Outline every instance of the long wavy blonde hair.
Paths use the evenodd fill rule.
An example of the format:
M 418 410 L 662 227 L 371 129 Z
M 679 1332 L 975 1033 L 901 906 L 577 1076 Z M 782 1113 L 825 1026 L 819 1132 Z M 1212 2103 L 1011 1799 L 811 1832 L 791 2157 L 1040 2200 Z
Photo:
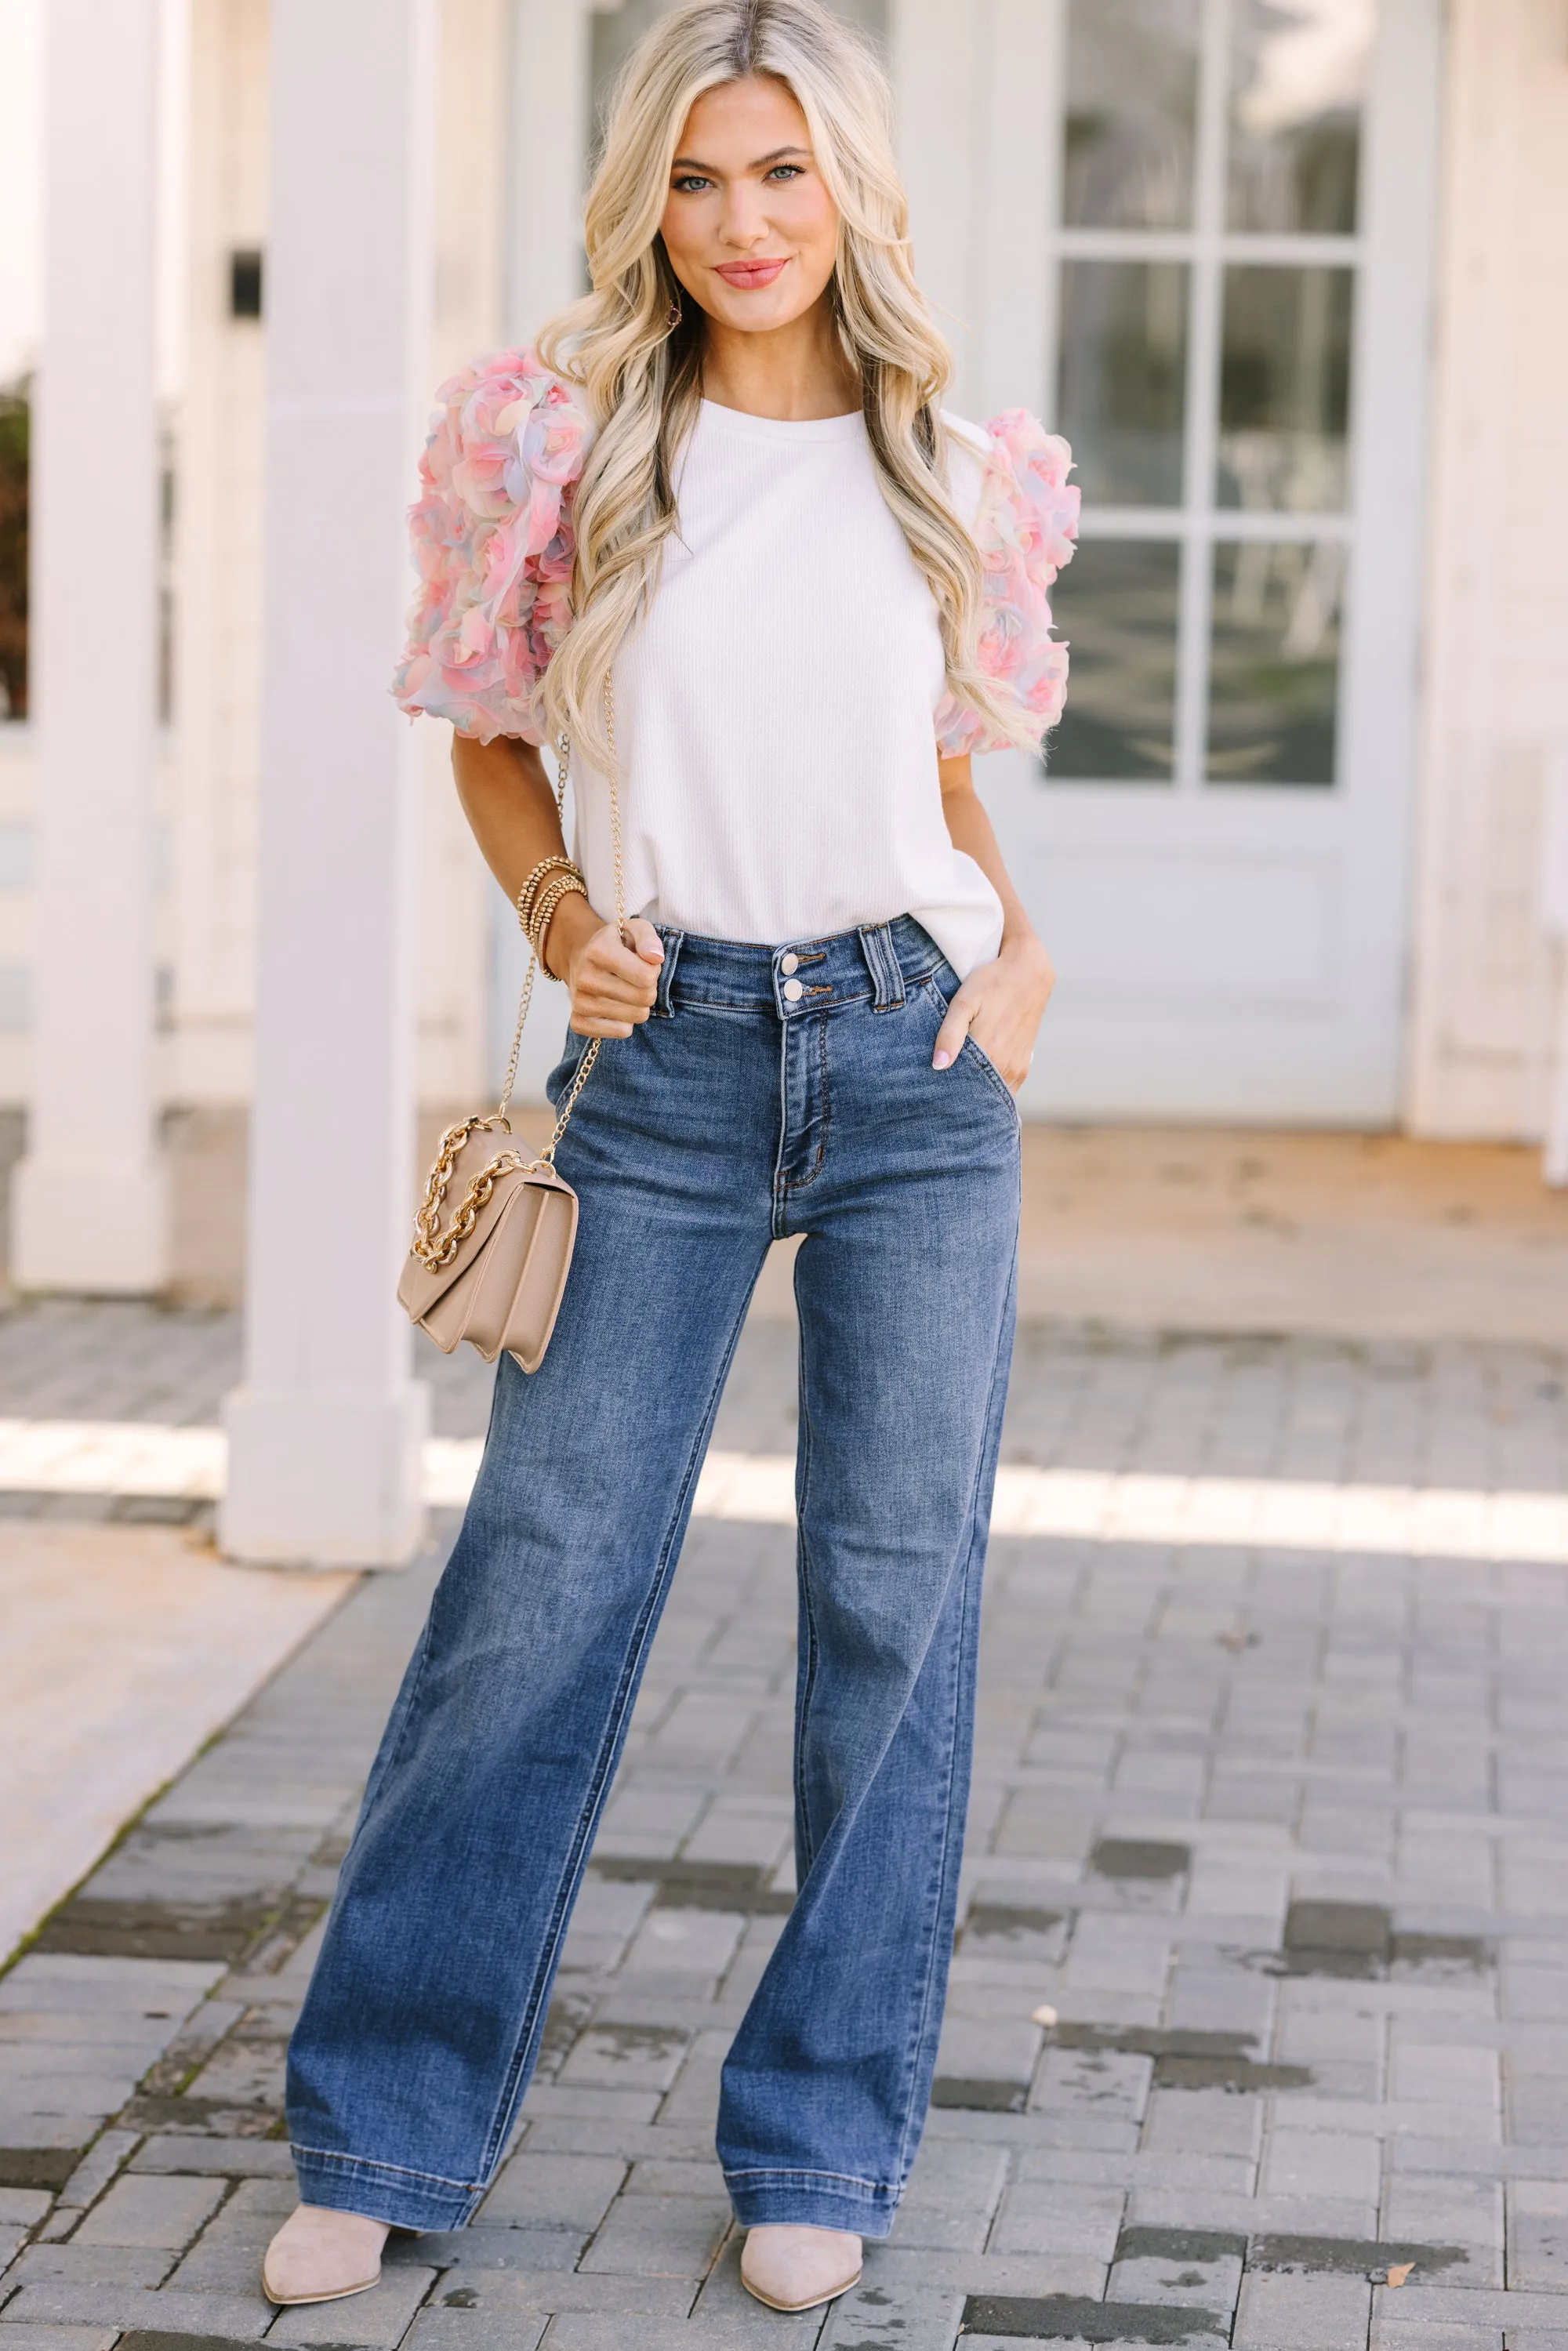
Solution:
M 978 549 L 947 493 L 947 441 L 938 403 L 952 361 L 912 273 L 905 197 L 894 156 L 890 85 L 869 45 L 815 0 L 690 0 L 653 25 L 626 60 L 613 90 L 584 218 L 591 292 L 544 327 L 537 345 L 547 364 L 580 387 L 597 434 L 575 496 L 574 621 L 545 673 L 541 714 L 551 735 L 565 731 L 602 768 L 609 753 L 602 728 L 602 682 L 620 647 L 643 613 L 657 580 L 664 542 L 678 524 L 674 484 L 678 456 L 701 403 L 702 320 L 690 301 L 674 329 L 668 320 L 681 295 L 659 232 L 675 148 L 691 107 L 704 91 L 749 76 L 770 75 L 789 88 L 805 116 L 817 163 L 840 214 L 837 263 L 830 291 L 840 332 L 862 386 L 863 414 L 883 493 L 936 602 L 949 687 L 957 702 L 1022 743 L 1018 721 L 975 664 L 982 578 Z

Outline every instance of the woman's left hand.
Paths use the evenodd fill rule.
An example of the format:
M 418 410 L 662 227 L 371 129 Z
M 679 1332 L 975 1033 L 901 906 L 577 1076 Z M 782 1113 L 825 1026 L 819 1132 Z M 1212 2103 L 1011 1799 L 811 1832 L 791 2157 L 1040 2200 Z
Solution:
M 1028 1074 L 1039 1026 L 1056 978 L 1051 960 L 1037 936 L 1030 933 L 1010 941 L 1005 940 L 997 959 L 972 971 L 954 998 L 937 1036 L 932 1066 L 942 1071 L 956 1062 L 966 1036 L 970 1035 L 1015 1094 Z

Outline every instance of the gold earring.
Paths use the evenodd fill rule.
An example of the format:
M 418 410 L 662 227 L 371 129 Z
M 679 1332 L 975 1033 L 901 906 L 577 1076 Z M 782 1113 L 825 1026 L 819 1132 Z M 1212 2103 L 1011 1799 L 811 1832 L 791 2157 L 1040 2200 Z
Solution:
M 678 297 L 673 298 L 667 309 L 665 322 L 667 330 L 672 331 L 681 323 L 684 315 L 680 300 Z

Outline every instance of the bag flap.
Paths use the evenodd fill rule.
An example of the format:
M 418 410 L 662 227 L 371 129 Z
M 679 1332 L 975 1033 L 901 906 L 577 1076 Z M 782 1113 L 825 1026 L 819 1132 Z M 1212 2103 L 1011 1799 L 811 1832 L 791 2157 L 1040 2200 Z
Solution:
M 506 1171 L 496 1178 L 488 1201 L 480 1208 L 472 1230 L 445 1266 L 434 1271 L 411 1249 L 398 1284 L 397 1298 L 413 1321 L 419 1322 L 455 1282 L 474 1266 L 498 1228 L 513 1195 L 523 1186 L 574 1196 L 570 1186 L 549 1167 Z M 526 1152 L 528 1146 L 502 1130 L 482 1130 L 470 1136 L 456 1157 L 442 1204 L 441 1230 L 446 1229 L 476 1176 L 506 1149 Z

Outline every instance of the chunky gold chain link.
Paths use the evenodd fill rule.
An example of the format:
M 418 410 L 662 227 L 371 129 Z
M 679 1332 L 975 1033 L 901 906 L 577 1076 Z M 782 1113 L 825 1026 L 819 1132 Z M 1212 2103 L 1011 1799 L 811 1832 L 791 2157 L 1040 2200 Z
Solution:
M 438 1271 L 449 1264 L 473 1228 L 479 1213 L 492 1196 L 495 1182 L 501 1174 L 522 1169 L 524 1163 L 517 1149 L 506 1146 L 473 1179 L 444 1235 L 440 1230 L 441 1209 L 456 1159 L 471 1135 L 494 1124 L 493 1118 L 476 1116 L 451 1126 L 444 1132 L 427 1185 L 424 1199 L 416 1216 L 413 1251 L 431 1271 Z

